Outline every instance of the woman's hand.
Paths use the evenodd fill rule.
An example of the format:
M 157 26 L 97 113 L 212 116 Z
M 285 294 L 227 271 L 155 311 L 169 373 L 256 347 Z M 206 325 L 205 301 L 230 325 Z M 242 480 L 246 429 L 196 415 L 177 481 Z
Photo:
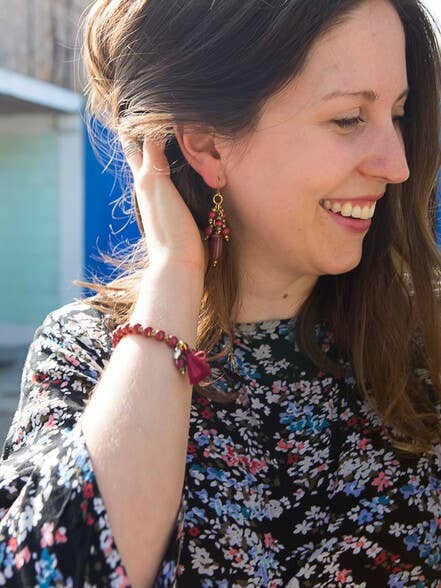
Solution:
M 169 164 L 164 152 L 164 145 L 157 145 L 145 139 L 142 146 L 120 135 L 121 143 L 128 163 L 133 173 L 135 192 L 147 244 L 149 260 L 149 265 L 178 264 L 199 270 L 204 277 L 208 262 L 207 252 L 202 235 L 187 205 L 171 180 Z

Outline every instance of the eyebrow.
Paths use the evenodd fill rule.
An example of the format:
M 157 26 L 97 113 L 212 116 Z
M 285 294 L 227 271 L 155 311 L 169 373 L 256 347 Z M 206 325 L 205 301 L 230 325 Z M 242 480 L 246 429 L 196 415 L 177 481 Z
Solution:
M 340 97 L 361 97 L 370 102 L 376 101 L 380 96 L 372 90 L 366 90 L 362 91 L 351 92 L 339 91 L 335 91 L 325 95 L 320 101 L 328 101 L 335 98 Z M 396 101 L 397 102 L 403 98 L 408 96 L 410 89 L 406 88 L 399 96 Z

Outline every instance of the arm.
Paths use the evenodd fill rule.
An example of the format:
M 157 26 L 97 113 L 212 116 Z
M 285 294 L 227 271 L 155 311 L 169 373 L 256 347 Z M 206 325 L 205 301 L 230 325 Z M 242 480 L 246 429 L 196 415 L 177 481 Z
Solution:
M 180 505 L 184 479 L 192 389 L 187 377 L 183 377 L 173 365 L 171 351 L 163 344 L 134 335 L 123 337 L 114 351 L 106 369 L 81 420 L 83 430 L 116 541 L 133 586 L 152 586 L 175 526 L 176 515 Z M 203 287 L 201 278 L 184 267 L 165 266 L 161 269 L 147 270 L 131 320 L 175 334 L 194 348 L 197 323 Z
M 87 311 L 79 313 L 77 308 L 66 317 L 63 309 L 51 313 L 37 330 L 27 358 L 23 374 L 20 401 L 4 446 L 0 470 L 0 585 L 15 586 L 40 586 L 43 582 L 56 586 L 130 586 L 129 577 L 111 527 L 112 509 L 107 512 L 107 497 L 101 495 L 100 478 L 96 478 L 94 468 L 82 430 L 80 418 L 84 411 L 90 393 L 97 384 L 106 364 L 111 367 L 109 335 L 93 315 L 96 311 L 86 307 Z M 180 496 L 178 512 L 167 531 L 169 542 L 163 551 L 163 557 L 154 562 L 153 579 L 157 588 L 171 587 L 179 559 L 185 504 Z M 181 383 L 187 381 L 172 365 L 171 352 L 165 345 L 137 338 L 149 347 L 163 351 L 167 368 Z M 131 502 L 123 489 L 131 483 L 123 478 L 128 474 L 109 472 L 109 480 L 113 479 L 123 493 L 120 497 L 122 508 Z M 145 562 L 148 549 L 140 544 L 136 562 Z M 179 329 L 170 327 L 177 335 Z M 113 432 L 109 440 L 116 439 Z

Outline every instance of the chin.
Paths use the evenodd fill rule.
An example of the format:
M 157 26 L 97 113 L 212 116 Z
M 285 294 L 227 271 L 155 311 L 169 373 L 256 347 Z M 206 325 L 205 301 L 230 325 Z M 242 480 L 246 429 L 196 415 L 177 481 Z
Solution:
M 326 271 L 324 272 L 328 275 L 336 275 L 343 274 L 349 272 L 354 269 L 360 264 L 361 258 L 361 254 L 357 256 L 350 259 L 342 259 L 330 261 L 326 266 Z

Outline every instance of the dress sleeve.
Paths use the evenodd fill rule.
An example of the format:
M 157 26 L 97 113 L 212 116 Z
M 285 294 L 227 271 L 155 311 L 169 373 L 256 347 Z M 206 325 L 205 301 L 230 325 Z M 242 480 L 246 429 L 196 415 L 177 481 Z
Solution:
M 115 542 L 79 420 L 90 393 L 96 384 L 109 356 L 109 337 L 94 309 L 80 310 L 74 303 L 50 313 L 36 331 L 24 365 L 19 402 L 4 444 L 0 464 L 0 586 L 53 587 L 128 587 L 130 583 Z M 183 497 L 164 559 L 159 568 L 154 587 L 159 588 L 175 586 L 182 544 L 182 531 L 186 504 Z

